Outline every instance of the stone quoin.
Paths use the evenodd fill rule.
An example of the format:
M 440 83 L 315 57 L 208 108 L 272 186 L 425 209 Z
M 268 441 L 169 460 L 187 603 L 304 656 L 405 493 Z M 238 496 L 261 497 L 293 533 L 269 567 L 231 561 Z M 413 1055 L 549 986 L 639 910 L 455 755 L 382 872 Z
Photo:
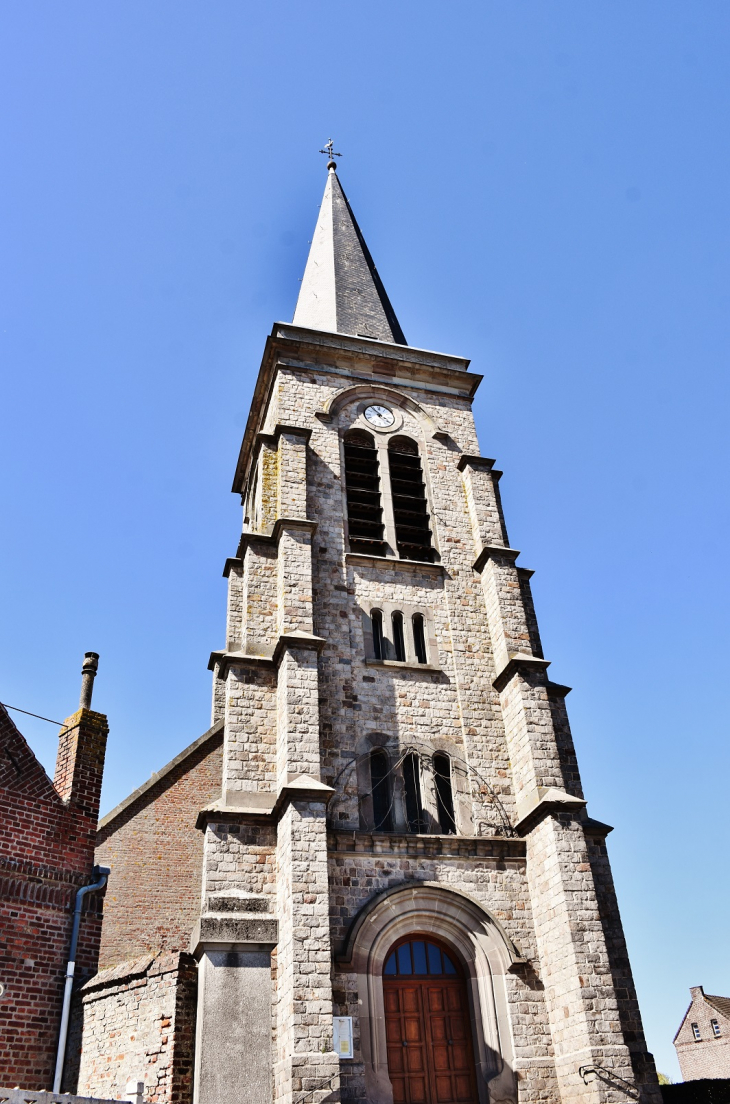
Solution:
M 378 1104 L 616 1104 L 660 1101 L 654 1064 L 646 1046 L 606 849 L 608 826 L 588 815 L 565 706 L 569 688 L 551 681 L 538 630 L 527 570 L 509 544 L 494 461 L 481 455 L 471 406 L 481 380 L 465 358 L 408 346 L 332 163 L 292 324 L 276 323 L 267 339 L 232 487 L 243 501 L 243 527 L 235 554 L 224 563 L 229 599 L 225 645 L 212 653 L 212 728 L 102 821 L 96 860 L 113 868 L 106 897 L 99 973 L 80 993 L 76 1012 L 77 1092 L 110 1097 L 139 1077 L 151 1102 L 318 1104 L 324 1100 Z

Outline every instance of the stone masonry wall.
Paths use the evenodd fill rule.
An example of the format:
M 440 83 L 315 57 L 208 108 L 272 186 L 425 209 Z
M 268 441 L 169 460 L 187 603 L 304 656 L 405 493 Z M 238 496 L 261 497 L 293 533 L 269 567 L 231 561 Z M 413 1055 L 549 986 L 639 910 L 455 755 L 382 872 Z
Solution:
M 730 1078 L 730 1019 L 706 1000 L 702 987 L 698 986 L 691 989 L 692 1002 L 674 1042 L 683 1078 L 687 1081 L 709 1078 Z M 719 1038 L 715 1036 L 711 1020 L 717 1021 L 720 1032 Z M 695 1039 L 692 1027 L 693 1022 L 697 1024 L 701 1039 Z
M 196 972 L 195 961 L 187 954 L 167 952 L 123 964 L 100 973 L 84 986 L 77 999 L 69 1045 L 70 1056 L 67 1082 L 77 1094 L 106 1098 L 120 1098 L 130 1080 L 145 1081 L 144 1099 L 152 1104 L 190 1104 L 192 1089 Z
M 536 955 L 522 841 L 481 840 L 439 836 L 397 836 L 357 834 L 335 831 L 330 834 L 330 913 L 334 951 L 340 954 L 350 925 L 364 905 L 376 894 L 402 884 L 417 882 L 436 882 L 466 893 L 490 911 L 526 958 L 534 960 Z M 541 983 L 531 968 L 521 968 L 505 976 L 513 1035 L 516 1073 L 522 1102 L 555 1101 L 557 1097 L 552 1054 L 552 1042 Z M 360 1050 L 357 975 L 337 969 L 333 986 L 334 1015 L 352 1015 L 355 1040 L 355 1060 L 343 1067 L 343 1101 L 362 1100 L 365 1092 Z M 361 854 L 354 853 L 354 848 L 363 849 Z

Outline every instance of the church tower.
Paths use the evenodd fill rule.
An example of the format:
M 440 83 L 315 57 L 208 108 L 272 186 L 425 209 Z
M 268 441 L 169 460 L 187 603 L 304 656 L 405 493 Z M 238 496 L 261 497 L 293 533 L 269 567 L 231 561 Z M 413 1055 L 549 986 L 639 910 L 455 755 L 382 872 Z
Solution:
M 275 324 L 265 349 L 232 487 L 244 504 L 243 529 L 235 556 L 227 560 L 228 606 L 225 648 L 213 653 L 213 725 L 224 726 L 221 797 L 201 811 L 197 825 L 204 833 L 202 911 L 190 946 L 198 961 L 196 1104 L 319 1104 L 324 1100 L 386 1104 L 615 1104 L 660 1101 L 653 1061 L 646 1047 L 605 845 L 609 827 L 588 815 L 564 704 L 569 688 L 551 681 L 531 598 L 530 577 L 508 540 L 494 460 L 481 456 L 471 409 L 481 378 L 464 358 L 408 346 L 332 162 L 292 324 Z

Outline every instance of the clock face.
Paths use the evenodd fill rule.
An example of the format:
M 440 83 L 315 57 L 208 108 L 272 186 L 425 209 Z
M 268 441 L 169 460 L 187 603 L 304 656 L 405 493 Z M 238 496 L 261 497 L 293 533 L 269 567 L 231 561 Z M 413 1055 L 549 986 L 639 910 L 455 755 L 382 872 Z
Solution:
M 373 425 L 379 428 L 388 428 L 394 424 L 395 417 L 391 410 L 384 406 L 378 405 L 373 405 L 366 408 L 364 412 L 365 418 Z

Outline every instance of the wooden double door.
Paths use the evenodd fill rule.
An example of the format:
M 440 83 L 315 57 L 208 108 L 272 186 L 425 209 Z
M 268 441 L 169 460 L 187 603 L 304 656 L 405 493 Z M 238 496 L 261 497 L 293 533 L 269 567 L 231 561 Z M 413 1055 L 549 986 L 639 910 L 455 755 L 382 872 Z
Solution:
M 383 983 L 389 1076 L 393 1087 L 394 1104 L 478 1104 L 472 1037 L 465 980 L 452 955 L 440 944 L 426 938 L 413 937 L 395 946 L 386 960 Z

